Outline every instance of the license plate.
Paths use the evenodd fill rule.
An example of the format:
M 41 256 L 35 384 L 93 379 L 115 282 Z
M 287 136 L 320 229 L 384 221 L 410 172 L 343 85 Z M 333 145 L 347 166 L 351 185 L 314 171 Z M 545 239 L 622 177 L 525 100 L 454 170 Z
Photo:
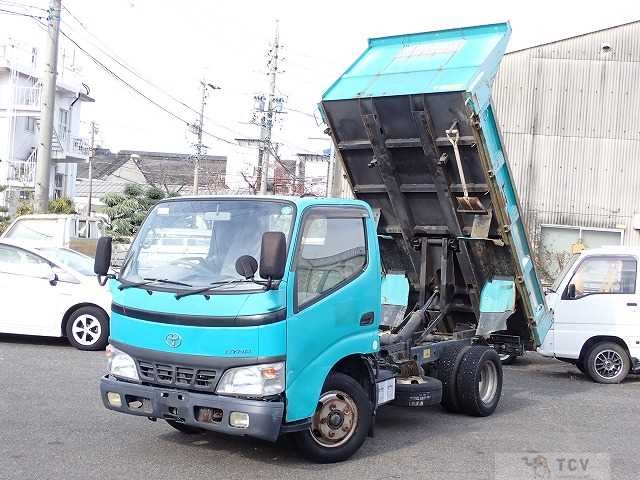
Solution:
M 381 405 L 389 402 L 395 399 L 395 378 L 391 378 L 377 383 L 377 405 Z

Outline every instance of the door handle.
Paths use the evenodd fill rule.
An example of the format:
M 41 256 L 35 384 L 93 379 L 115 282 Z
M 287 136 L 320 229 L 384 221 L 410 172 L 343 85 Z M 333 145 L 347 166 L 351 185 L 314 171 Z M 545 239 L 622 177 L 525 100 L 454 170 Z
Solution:
M 373 324 L 374 318 L 374 313 L 372 312 L 366 312 L 368 313 L 363 314 L 360 320 L 360 326 L 364 326 Z

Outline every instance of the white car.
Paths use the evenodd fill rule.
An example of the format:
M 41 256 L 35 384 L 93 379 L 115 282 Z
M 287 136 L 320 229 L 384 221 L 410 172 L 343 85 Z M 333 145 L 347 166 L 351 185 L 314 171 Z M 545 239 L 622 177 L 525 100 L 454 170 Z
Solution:
M 2 301 L 0 309 L 0 333 L 66 337 L 72 345 L 81 350 L 97 350 L 105 348 L 109 334 L 109 314 L 111 303 L 111 295 L 106 287 L 100 286 L 93 272 L 93 259 L 77 252 L 65 248 L 36 246 L 30 248 L 8 240 L 0 240 L 0 289 Z
M 640 261 L 640 249 L 621 247 L 602 247 L 596 249 L 586 250 L 574 256 L 551 288 L 547 296 L 547 304 L 554 313 L 554 324 L 538 351 L 545 356 L 553 357 L 574 364 L 584 373 L 598 383 L 620 383 L 629 372 L 640 373 L 640 287 L 638 275 L 638 265 Z

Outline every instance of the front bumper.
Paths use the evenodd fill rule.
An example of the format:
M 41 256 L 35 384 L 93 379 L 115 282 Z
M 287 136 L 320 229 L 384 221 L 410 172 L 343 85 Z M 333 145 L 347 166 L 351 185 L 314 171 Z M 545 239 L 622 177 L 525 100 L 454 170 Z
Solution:
M 244 435 L 275 442 L 280 433 L 284 411 L 284 402 L 277 402 L 253 400 L 199 393 L 131 383 L 118 380 L 106 374 L 101 380 L 100 389 L 103 402 L 106 408 L 123 413 L 176 421 L 192 426 L 232 435 Z M 211 422 L 198 421 L 196 410 L 200 408 L 218 409 L 222 411 L 221 417 Z M 249 426 L 245 428 L 232 427 L 229 422 L 230 412 L 243 412 L 249 415 Z M 107 392 L 119 393 L 122 403 L 120 407 L 111 405 L 107 398 Z

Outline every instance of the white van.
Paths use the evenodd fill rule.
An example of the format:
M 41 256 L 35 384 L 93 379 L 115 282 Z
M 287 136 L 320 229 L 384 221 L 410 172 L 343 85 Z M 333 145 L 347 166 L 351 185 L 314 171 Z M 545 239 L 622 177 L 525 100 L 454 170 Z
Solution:
M 554 323 L 538 353 L 574 364 L 584 373 L 598 383 L 620 383 L 629 372 L 640 373 L 640 298 L 638 279 L 638 264 L 640 260 L 640 249 L 624 247 L 603 247 L 595 249 L 586 250 L 574 256 L 549 290 L 546 303 L 554 313 Z
M 14 220 L 4 233 L 1 238 L 34 246 L 47 246 L 71 249 L 92 257 L 95 255 L 97 239 L 104 235 L 105 222 L 102 218 L 94 216 L 90 217 L 74 214 L 34 214 L 20 216 Z

